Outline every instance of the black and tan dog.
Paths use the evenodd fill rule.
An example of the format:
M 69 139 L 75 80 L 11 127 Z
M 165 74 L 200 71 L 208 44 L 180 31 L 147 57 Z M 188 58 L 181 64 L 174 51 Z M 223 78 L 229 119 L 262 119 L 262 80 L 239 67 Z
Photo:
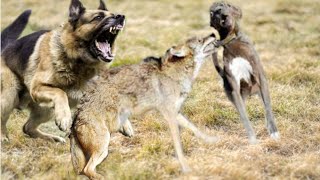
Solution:
M 14 108 L 28 107 L 31 112 L 30 116 L 23 129 L 25 133 L 32 137 L 58 141 L 65 141 L 61 137 L 50 135 L 42 132 L 37 128 L 40 124 L 54 118 L 56 123 L 61 130 L 68 132 L 72 124 L 72 120 L 70 107 L 76 104 L 78 100 L 82 95 L 82 91 L 89 80 L 95 75 L 105 62 L 111 62 L 114 57 L 114 43 L 118 33 L 123 28 L 125 19 L 124 15 L 114 14 L 107 10 L 105 4 L 100 0 L 100 7 L 96 10 L 89 10 L 85 9 L 79 0 L 71 0 L 69 11 L 69 17 L 68 21 L 55 30 L 49 31 L 41 31 L 31 34 L 13 42 L 8 43 L 1 55 L 1 63 L 2 67 L 1 72 L 2 79 L 1 84 L 1 140 L 7 139 L 7 133 L 6 124 L 9 116 Z
M 279 139 L 279 134 L 275 122 L 271 107 L 271 103 L 267 81 L 263 68 L 258 55 L 253 45 L 248 38 L 240 30 L 238 22 L 242 17 L 242 13 L 240 9 L 230 4 L 223 2 L 213 3 L 210 9 L 210 25 L 217 30 L 220 36 L 220 45 L 224 46 L 223 55 L 223 60 L 224 68 L 220 67 L 218 61 L 217 52 L 213 56 L 213 61 L 216 69 L 221 77 L 223 78 L 225 91 L 228 97 L 233 103 L 240 114 L 240 117 L 245 127 L 251 143 L 256 143 L 256 135 L 248 118 L 245 107 L 245 101 L 248 96 L 257 93 L 260 95 L 265 107 L 267 123 L 267 128 L 272 138 Z

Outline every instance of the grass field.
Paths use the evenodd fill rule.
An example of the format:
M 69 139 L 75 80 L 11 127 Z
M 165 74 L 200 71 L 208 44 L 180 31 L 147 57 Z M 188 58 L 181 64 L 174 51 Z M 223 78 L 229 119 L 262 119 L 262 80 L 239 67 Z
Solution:
M 184 114 L 208 134 L 219 136 L 222 140 L 215 144 L 205 144 L 193 136 L 191 132 L 183 130 L 181 135 L 187 160 L 193 171 L 188 174 L 181 174 L 166 123 L 156 114 L 151 114 L 141 119 L 132 119 L 136 135 L 132 138 L 126 138 L 119 134 L 112 135 L 109 157 L 98 167 L 98 171 L 105 175 L 107 179 L 307 179 L 315 180 L 320 178 L 320 15 L 320 0 L 255 0 L 230 0 L 230 2 L 241 7 L 243 12 L 241 26 L 255 44 L 260 56 L 269 80 L 273 109 L 281 136 L 281 140 L 276 142 L 270 139 L 265 127 L 264 110 L 258 97 L 249 98 L 247 110 L 259 140 L 259 145 L 249 145 L 244 128 L 235 109 L 224 94 L 221 82 L 209 58 L 204 66 L 183 109 Z M 117 56 L 113 66 L 137 62 L 149 55 L 162 55 L 169 47 L 195 35 L 205 35 L 211 32 L 208 10 L 213 0 L 108 0 L 108 7 L 111 11 L 125 14 L 127 18 L 127 26 L 117 40 Z M 86 179 L 81 176 L 76 176 L 72 168 L 69 150 L 69 141 L 65 144 L 53 143 L 27 137 L 22 133 L 22 126 L 26 122 L 28 114 L 26 111 L 15 111 L 8 123 L 9 134 L 11 141 L 1 145 L 1 179 Z M 69 0 L 15 0 L 6 0 L 1 2 L 1 24 L 3 28 L 25 9 L 29 8 L 33 10 L 29 24 L 24 33 L 25 34 L 42 29 L 51 29 L 56 27 L 67 19 Z M 55 123 L 51 122 L 41 127 L 44 131 L 65 135 L 56 128 Z M 99 0 L 82 0 L 87 8 L 96 8 Z

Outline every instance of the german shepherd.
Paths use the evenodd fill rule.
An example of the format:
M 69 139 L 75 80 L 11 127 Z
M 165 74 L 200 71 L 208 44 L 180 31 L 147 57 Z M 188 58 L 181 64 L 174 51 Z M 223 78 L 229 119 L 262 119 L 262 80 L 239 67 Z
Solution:
M 64 142 L 63 138 L 51 135 L 42 132 L 37 128 L 40 124 L 46 122 L 54 117 L 56 124 L 62 131 L 69 132 L 72 124 L 72 120 L 70 107 L 73 107 L 81 97 L 86 84 L 91 78 L 95 76 L 104 63 L 110 63 L 114 58 L 115 54 L 114 43 L 118 33 L 124 26 L 125 16 L 108 11 L 104 2 L 100 0 L 100 5 L 97 10 L 87 10 L 79 0 L 71 0 L 69 11 L 69 18 L 67 22 L 63 24 L 58 28 L 50 31 L 38 31 L 13 42 L 10 42 L 1 55 L 1 63 L 2 67 L 1 72 L 2 79 L 1 84 L 2 91 L 1 96 L 1 140 L 8 139 L 6 125 L 9 116 L 14 108 L 21 108 L 28 107 L 31 112 L 30 116 L 22 130 L 31 137 Z
M 103 178 L 95 172 L 95 168 L 99 164 L 107 157 L 110 138 L 110 133 L 119 131 L 130 136 L 134 135 L 129 119 L 131 115 L 136 116 L 140 116 L 151 110 L 155 110 L 161 113 L 169 125 L 176 152 L 183 171 L 190 171 L 183 153 L 179 135 L 179 125 L 188 128 L 198 137 L 209 143 L 216 142 L 218 137 L 212 137 L 203 133 L 184 116 L 180 112 L 181 107 L 189 92 L 191 91 L 192 85 L 205 59 L 215 51 L 215 38 L 211 36 L 204 38 L 195 38 L 189 39 L 186 43 L 170 48 L 162 58 L 149 57 L 143 62 L 139 64 L 126 66 L 110 70 L 106 76 L 100 81 L 97 89 L 87 92 L 79 105 L 79 109 L 76 115 L 70 137 L 72 162 L 77 173 L 83 174 L 92 179 Z

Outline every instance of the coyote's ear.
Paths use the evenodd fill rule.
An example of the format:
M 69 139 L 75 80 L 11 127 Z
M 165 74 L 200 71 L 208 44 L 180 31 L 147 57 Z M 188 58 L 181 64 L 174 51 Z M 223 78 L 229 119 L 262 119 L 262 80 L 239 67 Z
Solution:
M 171 48 L 167 50 L 166 54 L 165 55 L 162 59 L 162 64 L 164 64 L 164 65 L 168 63 L 169 62 L 174 62 L 178 61 L 186 56 L 187 56 L 187 51 L 183 48 L 176 49 L 175 45 L 174 47 Z
M 103 0 L 100 0 L 100 4 L 98 8 L 100 10 L 108 11 L 108 10 Z
M 183 48 L 178 49 L 178 50 L 174 48 L 170 48 L 170 53 L 173 57 L 178 58 L 182 58 L 186 56 L 187 54 L 185 49 Z
M 85 11 L 85 9 L 82 4 L 79 0 L 71 0 L 71 3 L 69 7 L 69 23 L 74 27 L 81 16 Z

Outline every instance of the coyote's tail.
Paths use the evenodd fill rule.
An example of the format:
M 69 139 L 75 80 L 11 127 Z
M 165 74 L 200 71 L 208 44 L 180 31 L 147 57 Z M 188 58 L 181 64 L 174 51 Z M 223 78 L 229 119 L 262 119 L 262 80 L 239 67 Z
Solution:
M 18 39 L 18 38 L 25 28 L 28 22 L 30 14 L 31 14 L 31 10 L 27 10 L 22 13 L 22 14 L 18 16 L 14 22 L 13 22 L 1 32 L 1 52 L 4 50 L 7 45 L 14 41 Z
M 82 173 L 86 163 L 86 158 L 81 146 L 77 137 L 73 129 L 72 132 L 70 135 L 70 146 L 71 158 L 73 166 L 74 169 L 77 174 L 81 174 Z

